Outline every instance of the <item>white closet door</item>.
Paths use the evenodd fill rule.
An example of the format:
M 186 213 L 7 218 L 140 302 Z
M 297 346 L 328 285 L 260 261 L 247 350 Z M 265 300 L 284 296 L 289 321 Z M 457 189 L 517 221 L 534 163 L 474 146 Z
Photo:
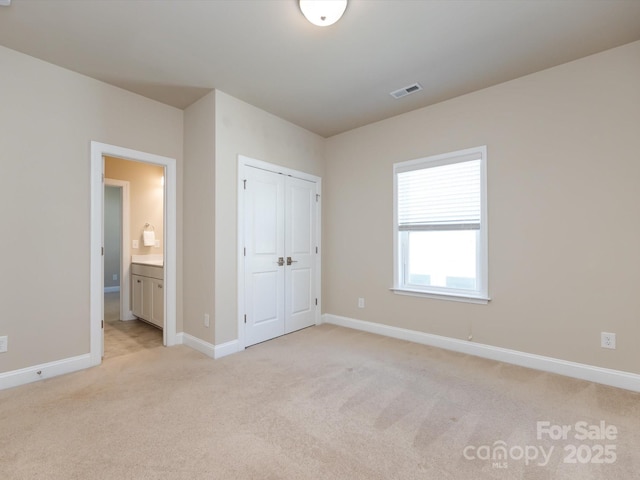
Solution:
M 246 319 L 245 330 L 246 346 L 251 345 L 285 334 L 284 293 L 285 280 L 284 251 L 284 205 L 285 197 L 284 184 L 285 176 L 253 168 L 248 168 L 248 175 L 245 192 L 245 281 Z
M 247 167 L 246 173 L 244 209 L 245 255 L 245 345 L 249 346 L 315 324 L 316 292 L 316 247 L 317 243 L 316 220 L 316 186 L 314 182 L 255 168 Z
M 285 230 L 286 271 L 285 278 L 285 332 L 289 333 L 315 324 L 315 289 L 316 227 L 316 183 L 292 177 L 286 177 Z

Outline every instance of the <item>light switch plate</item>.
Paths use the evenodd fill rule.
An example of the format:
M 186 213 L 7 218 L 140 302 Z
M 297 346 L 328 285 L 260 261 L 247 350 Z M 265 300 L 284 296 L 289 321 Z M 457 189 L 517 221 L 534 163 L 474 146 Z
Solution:
M 159 240 L 155 240 L 155 247 L 160 247 L 160 242 Z
M 132 243 L 132 248 L 136 249 L 139 248 L 139 241 L 137 240 L 133 240 Z
M 6 336 L 0 336 L 0 353 L 4 353 L 7 352 L 8 348 L 8 337 Z

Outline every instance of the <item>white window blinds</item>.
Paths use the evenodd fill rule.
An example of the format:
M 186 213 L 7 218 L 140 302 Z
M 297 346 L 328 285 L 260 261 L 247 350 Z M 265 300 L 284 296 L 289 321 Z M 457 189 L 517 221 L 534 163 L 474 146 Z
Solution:
M 402 231 L 417 230 L 461 230 L 480 229 L 481 215 L 481 160 L 476 156 L 471 160 L 461 161 L 457 159 L 450 163 L 435 165 L 414 165 L 411 169 L 397 173 L 398 229 Z

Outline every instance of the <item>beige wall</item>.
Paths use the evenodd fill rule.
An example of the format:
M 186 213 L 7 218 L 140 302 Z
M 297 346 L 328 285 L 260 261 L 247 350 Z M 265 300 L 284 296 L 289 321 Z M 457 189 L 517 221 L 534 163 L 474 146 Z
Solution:
M 237 156 L 242 155 L 323 177 L 324 141 L 321 137 L 219 91 L 215 91 L 216 160 L 215 171 L 215 336 L 217 345 L 237 338 L 237 183 Z
M 185 167 L 184 220 L 185 245 L 184 262 L 185 279 L 184 288 L 184 332 L 211 343 L 220 344 L 237 338 L 237 157 L 242 155 L 321 176 L 323 169 L 324 139 L 303 129 L 219 91 L 214 91 L 185 110 Z M 205 312 L 210 315 L 210 327 L 206 328 L 203 321 Z
M 130 204 L 130 236 L 129 243 L 131 255 L 163 254 L 164 245 L 164 188 L 162 181 L 164 174 L 164 167 L 141 162 L 131 161 L 110 157 L 104 157 L 105 178 L 127 181 L 129 182 Z M 146 222 L 154 226 L 156 240 L 160 242 L 159 247 L 143 246 L 143 233 Z M 133 248 L 132 240 L 137 240 L 139 247 Z
M 178 159 L 178 219 L 181 215 L 182 145 L 183 117 L 182 111 L 125 91 L 0 46 L 0 69 L 3 73 L 0 94 L 0 212 L 4 232 L 14 232 L 10 235 L 0 235 L 2 274 L 0 278 L 0 334 L 9 336 L 9 351 L 0 355 L 0 373 L 89 353 L 89 299 L 90 141 L 94 140 Z M 181 264 L 178 268 L 178 297 L 181 301 Z M 178 306 L 178 331 L 181 331 L 181 302 Z M 178 257 L 181 258 L 182 237 L 179 233 Z
M 640 373 L 640 354 L 634 343 L 640 335 L 638 284 L 640 232 L 637 212 L 640 165 L 636 148 L 640 107 L 640 42 L 635 43 L 333 137 L 327 140 L 216 90 L 183 112 L 0 46 L 0 68 L 4 73 L 0 97 L 0 216 L 9 235 L 0 235 L 3 274 L 0 278 L 0 335 L 9 335 L 9 353 L 0 354 L 0 373 L 83 354 L 89 352 L 89 168 L 90 140 L 178 158 L 178 257 L 177 328 L 217 345 L 237 338 L 237 158 L 239 154 L 323 177 L 323 312 L 463 339 L 470 335 L 478 342 L 589 364 Z M 392 295 L 392 163 L 484 144 L 488 145 L 490 305 L 477 305 Z M 618 334 L 618 350 L 602 350 L 598 344 L 601 330 Z M 204 313 L 211 313 L 212 328 L 201 325 Z M 357 309 L 357 297 L 365 297 L 367 308 Z M 185 154 L 183 216 L 183 137 Z
M 214 312 L 215 244 L 214 244 L 215 210 L 215 93 L 211 92 L 185 110 L 184 126 L 185 184 L 189 186 L 184 191 L 184 232 L 185 236 L 184 273 L 184 332 L 215 345 Z M 204 327 L 204 314 L 210 315 L 210 327 Z
M 640 219 L 640 163 L 638 156 L 640 105 L 640 41 L 628 45 L 339 135 L 328 139 L 325 171 L 323 285 L 323 312 L 461 339 L 471 334 L 476 342 L 640 374 L 640 293 L 639 273 Z M 491 303 L 478 305 L 395 295 L 388 290 L 392 285 L 392 163 L 486 144 L 488 148 L 489 280 Z M 600 349 L 600 331 L 617 332 L 618 350 Z M 357 297 L 366 297 L 366 309 L 357 309 Z

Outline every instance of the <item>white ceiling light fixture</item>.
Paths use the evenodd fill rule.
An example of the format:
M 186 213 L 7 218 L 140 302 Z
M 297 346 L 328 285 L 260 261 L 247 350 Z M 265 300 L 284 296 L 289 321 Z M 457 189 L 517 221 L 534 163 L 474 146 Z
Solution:
M 10 6 L 11 2 L 11 0 L 0 0 L 0 6 Z
M 342 17 L 347 5 L 347 0 L 299 0 L 300 9 L 309 22 L 318 26 L 328 26 L 334 24 Z

